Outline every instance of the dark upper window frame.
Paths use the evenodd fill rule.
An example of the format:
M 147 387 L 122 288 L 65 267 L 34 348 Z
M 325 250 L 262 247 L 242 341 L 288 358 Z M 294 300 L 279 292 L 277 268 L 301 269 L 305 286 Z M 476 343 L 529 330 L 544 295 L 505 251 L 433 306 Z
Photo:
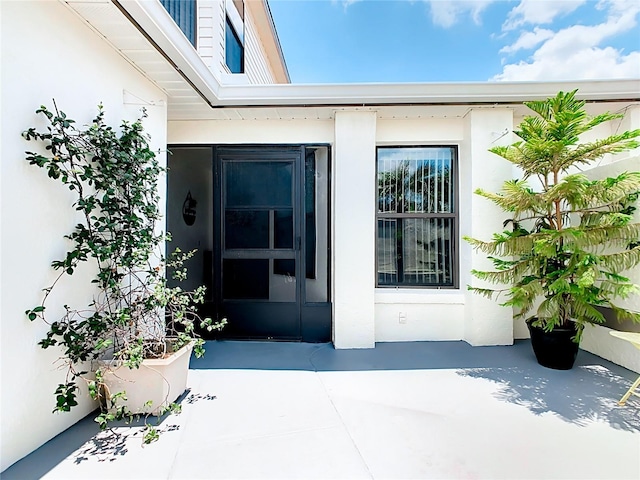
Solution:
M 237 10 L 236 2 L 228 0 L 225 3 L 225 43 L 224 48 L 225 64 L 226 66 L 232 74 L 241 74 L 245 73 L 245 56 L 244 31 L 241 36 L 238 31 L 238 27 L 244 29 L 244 1 L 242 1 L 242 13 Z M 233 68 L 229 61 L 230 46 L 228 40 L 230 33 L 235 41 L 235 46 L 239 47 L 240 52 L 240 63 L 239 70 Z M 231 15 L 229 13 L 227 5 L 232 5 L 231 8 L 233 8 L 243 25 L 235 25 Z
M 375 222 L 375 287 L 383 289 L 395 288 L 422 289 L 459 289 L 460 272 L 459 265 L 460 261 L 459 242 L 459 215 L 460 211 L 459 200 L 460 183 L 459 178 L 459 144 L 413 144 L 411 145 L 380 145 L 376 147 L 375 170 L 376 187 Z M 378 271 L 378 265 L 379 219 L 397 219 L 399 218 L 407 219 L 422 218 L 449 218 L 453 219 L 450 245 L 452 260 L 451 284 L 413 284 L 399 282 L 389 283 L 381 283 Z M 452 155 L 450 179 L 451 179 L 450 188 L 452 188 L 452 213 L 423 213 L 419 212 L 393 213 L 379 211 L 379 188 L 378 184 L 379 166 L 379 153 L 381 149 L 451 149 Z
M 185 35 L 195 49 L 197 46 L 198 9 L 197 0 L 160 0 L 165 9 L 170 14 L 174 21 Z

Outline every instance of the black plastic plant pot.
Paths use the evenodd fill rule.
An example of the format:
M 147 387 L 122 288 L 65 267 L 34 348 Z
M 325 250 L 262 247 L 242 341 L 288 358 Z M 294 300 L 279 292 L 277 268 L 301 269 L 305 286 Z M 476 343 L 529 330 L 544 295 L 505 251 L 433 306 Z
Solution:
M 557 327 L 550 332 L 546 332 L 543 328 L 532 326 L 532 319 L 526 322 L 530 333 L 532 348 L 539 364 L 548 368 L 560 370 L 568 370 L 572 368 L 578 354 L 579 346 L 573 339 L 576 334 L 575 328 Z

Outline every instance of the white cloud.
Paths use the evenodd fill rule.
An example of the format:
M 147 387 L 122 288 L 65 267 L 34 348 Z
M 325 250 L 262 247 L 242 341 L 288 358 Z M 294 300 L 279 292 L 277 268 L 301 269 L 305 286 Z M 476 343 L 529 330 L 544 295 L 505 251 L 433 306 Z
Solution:
M 531 49 L 536 43 L 530 44 L 542 36 L 547 37 L 529 59 L 505 65 L 501 74 L 494 76 L 492 80 L 509 81 L 561 80 L 580 79 L 635 78 L 640 78 L 640 51 L 625 52 L 603 44 L 606 39 L 633 29 L 638 25 L 636 19 L 640 11 L 640 5 L 637 1 L 623 0 L 605 0 L 598 3 L 597 8 L 608 9 L 604 23 L 589 26 L 576 25 L 551 33 L 529 32 L 522 34 L 515 43 L 502 49 L 502 53 L 511 53 L 526 47 L 528 41 Z
M 600 0 L 595 7 L 601 10 L 606 10 L 608 7 L 611 14 L 620 14 L 630 9 L 638 11 L 638 4 L 637 0 Z
M 554 36 L 554 32 L 551 30 L 535 27 L 533 31 L 523 33 L 514 44 L 503 47 L 500 51 L 500 53 L 513 53 L 523 49 L 530 49 Z
M 349 8 L 348 7 L 355 3 L 362 1 L 363 0 L 331 0 L 333 4 L 342 4 L 345 11 Z
M 469 14 L 476 24 L 481 24 L 481 19 L 480 17 L 483 10 L 495 0 L 427 0 L 430 6 L 431 15 L 433 23 L 444 28 L 449 28 L 459 21 L 462 16 Z
M 586 0 L 521 0 L 520 4 L 515 7 L 510 11 L 506 20 L 502 27 L 504 31 L 512 30 L 518 27 L 528 24 L 534 25 L 549 24 L 558 16 L 567 14 L 573 11 L 586 2 Z
M 493 80 L 502 81 L 538 81 L 590 79 L 601 79 L 638 78 L 640 74 L 640 52 L 633 52 L 627 55 L 623 55 L 617 50 L 611 47 L 604 48 L 589 48 L 574 52 L 569 58 L 552 57 L 541 60 L 536 58 L 532 63 L 522 62 L 506 65 L 502 73 L 494 77 Z

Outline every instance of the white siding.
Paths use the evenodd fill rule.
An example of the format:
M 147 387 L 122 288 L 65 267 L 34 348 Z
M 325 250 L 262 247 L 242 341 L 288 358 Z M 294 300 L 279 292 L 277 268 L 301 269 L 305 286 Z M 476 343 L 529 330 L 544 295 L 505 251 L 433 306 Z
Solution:
M 274 77 L 267 60 L 267 56 L 257 36 L 256 28 L 250 10 L 246 8 L 245 13 L 245 71 L 250 84 L 264 84 L 275 83 Z
M 224 27 L 225 23 L 224 0 L 198 0 L 198 12 L 197 27 L 198 31 L 197 46 L 198 53 L 212 72 L 219 78 L 220 76 L 220 69 L 224 64 Z
M 197 3 L 197 37 L 196 44 L 198 52 L 205 63 L 210 68 L 211 68 L 214 51 L 214 36 L 213 7 L 213 3 L 210 1 L 204 0 Z
M 257 33 L 256 27 L 249 8 L 245 8 L 244 31 L 245 74 L 230 74 L 225 62 L 225 31 L 226 17 L 224 0 L 198 0 L 198 30 L 197 49 L 204 62 L 219 79 L 226 80 L 232 83 L 268 84 L 276 82 L 264 50 Z
M 39 303 L 43 289 L 52 281 L 51 261 L 62 256 L 66 246 L 62 237 L 71 231 L 78 218 L 70 212 L 71 196 L 65 188 L 48 179 L 46 173 L 26 162 L 24 151 L 35 149 L 35 144 L 24 141 L 20 133 L 31 126 L 43 127 L 43 123 L 34 113 L 41 104 L 52 106 L 52 100 L 80 125 L 89 123 L 97 111 L 97 104 L 103 102 L 108 123 L 119 125 L 122 119 L 133 120 L 139 116 L 141 105 L 125 103 L 123 91 L 130 92 L 129 99 L 143 98 L 156 104 L 147 106 L 146 128 L 152 138 L 152 146 L 155 151 L 166 146 L 166 98 L 162 91 L 135 69 L 61 2 L 48 1 L 8 2 L 1 3 L 1 55 L 3 63 L 0 117 L 2 121 L 0 148 L 0 215 L 2 219 L 0 312 L 1 324 L 1 459 L 1 471 L 89 413 L 95 406 L 84 392 L 79 400 L 81 404 L 71 413 L 52 414 L 55 387 L 65 379 L 55 363 L 61 353 L 57 348 L 43 350 L 37 344 L 48 328 L 41 321 L 29 322 L 23 311 Z M 93 294 L 87 283 L 92 275 L 91 268 L 84 268 L 71 278 L 65 277 L 60 283 L 53 304 L 87 305 Z

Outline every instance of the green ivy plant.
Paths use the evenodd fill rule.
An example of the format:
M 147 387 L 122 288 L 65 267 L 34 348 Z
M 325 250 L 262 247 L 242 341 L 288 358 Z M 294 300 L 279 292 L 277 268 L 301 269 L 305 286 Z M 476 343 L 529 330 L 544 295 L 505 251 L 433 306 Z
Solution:
M 23 133 L 24 139 L 44 145 L 43 153 L 26 152 L 28 162 L 45 170 L 51 179 L 59 182 L 76 195 L 72 208 L 80 213 L 82 220 L 65 238 L 69 247 L 63 258 L 53 261 L 51 265 L 58 274 L 51 286 L 45 288 L 41 303 L 25 312 L 29 320 L 43 319 L 50 328 L 39 344 L 43 348 L 58 347 L 63 349 L 67 370 L 66 380 L 55 390 L 56 404 L 54 411 L 68 411 L 77 405 L 78 381 L 85 381 L 92 397 L 100 401 L 102 411 L 95 420 L 105 429 L 110 421 L 135 416 L 116 402 L 125 396 L 125 392 L 113 392 L 109 399 L 105 399 L 102 369 L 91 373 L 76 366 L 110 355 L 129 368 L 139 368 L 145 358 L 160 358 L 193 341 L 196 357 L 204 355 L 203 341 L 196 333 L 196 326 L 209 331 L 223 328 L 225 320 L 216 322 L 198 317 L 198 307 L 204 300 L 205 287 L 190 291 L 168 286 L 165 272 L 170 271 L 174 280 L 183 281 L 188 273 L 183 263 L 195 253 L 176 250 L 168 258 L 163 255 L 163 247 L 170 238 L 156 228 L 160 219 L 158 183 L 164 171 L 150 147 L 142 123 L 146 112 L 135 122 L 123 122 L 118 130 L 106 124 L 102 105 L 90 125 L 80 128 L 63 112 L 58 110 L 54 103 L 54 111 L 42 106 L 36 112 L 44 117 L 47 125 L 43 132 L 31 127 Z M 92 263 L 96 273 L 90 282 L 96 286 L 92 301 L 82 309 L 64 304 L 62 317 L 50 319 L 47 310 L 51 293 L 63 277 L 74 275 L 80 265 L 87 262 Z M 144 440 L 151 441 L 158 435 L 155 428 L 149 428 Z
M 614 301 L 638 293 L 638 288 L 622 273 L 640 264 L 640 223 L 634 223 L 632 217 L 640 188 L 640 172 L 625 172 L 613 178 L 590 180 L 578 170 L 607 154 L 613 154 L 637 148 L 640 130 L 625 131 L 588 143 L 579 143 L 580 137 L 602 123 L 623 117 L 619 114 L 606 113 L 590 117 L 585 110 L 585 102 L 575 98 L 576 90 L 541 101 L 524 102 L 536 115 L 526 116 L 514 133 L 521 139 L 512 145 L 494 147 L 489 150 L 522 170 L 523 178 L 506 181 L 499 193 L 493 193 L 478 189 L 475 193 L 495 203 L 509 215 L 503 226 L 512 228 L 495 234 L 490 241 L 464 237 L 474 248 L 488 255 L 494 266 L 494 271 L 472 271 L 473 276 L 499 286 L 495 288 L 469 288 L 475 292 L 489 298 L 506 295 L 505 306 L 515 307 L 516 318 L 526 318 L 535 326 L 551 332 L 556 327 L 575 326 L 577 343 L 586 324 L 606 322 L 598 306 L 612 309 L 619 319 L 640 320 L 640 314 L 618 306 Z

